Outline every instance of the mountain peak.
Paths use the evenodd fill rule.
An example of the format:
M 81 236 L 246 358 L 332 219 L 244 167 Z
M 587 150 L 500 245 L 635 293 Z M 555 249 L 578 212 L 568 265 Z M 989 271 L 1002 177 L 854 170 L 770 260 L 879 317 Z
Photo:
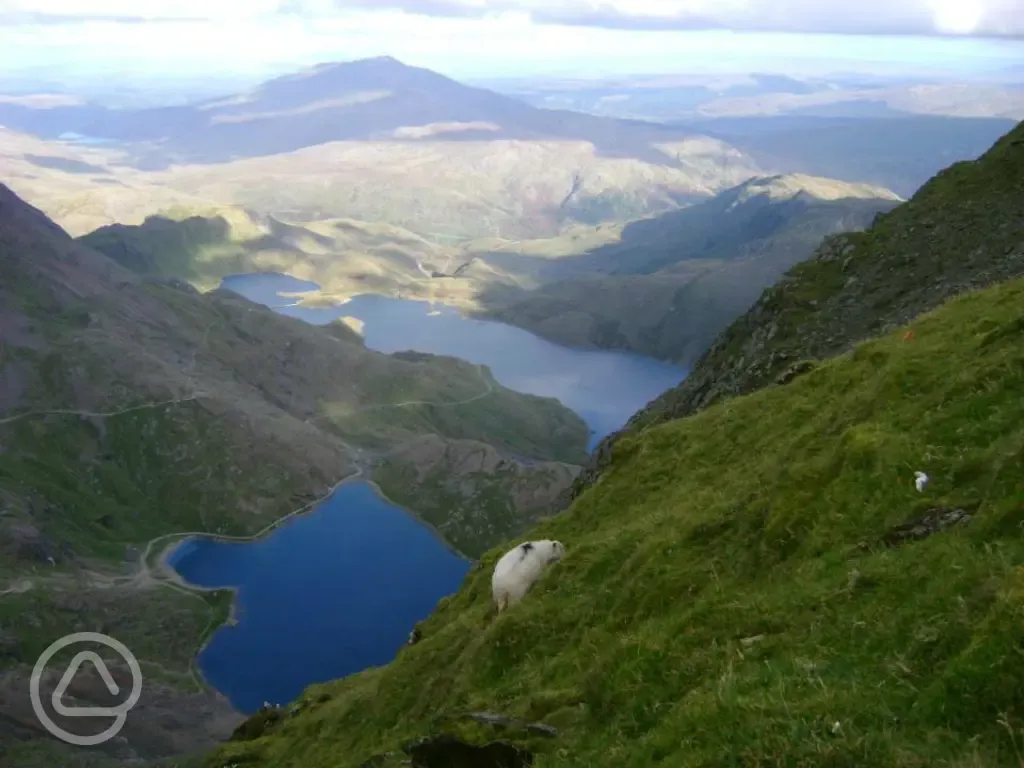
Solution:
M 306 70 L 294 73 L 296 77 L 304 74 L 318 74 L 330 71 L 355 68 L 384 67 L 398 69 L 411 69 L 412 67 L 389 55 L 371 57 L 342 61 L 329 61 L 316 64 Z
M 864 183 L 856 183 L 798 173 L 758 177 L 745 181 L 736 188 L 737 200 L 744 201 L 754 197 L 765 197 L 773 201 L 791 200 L 800 197 L 810 197 L 827 201 L 846 198 L 902 200 L 897 194 L 883 187 Z
M 369 63 L 371 62 L 381 64 L 404 66 L 408 66 L 396 58 L 389 55 L 381 55 L 383 56 L 371 57 L 357 61 L 361 61 Z

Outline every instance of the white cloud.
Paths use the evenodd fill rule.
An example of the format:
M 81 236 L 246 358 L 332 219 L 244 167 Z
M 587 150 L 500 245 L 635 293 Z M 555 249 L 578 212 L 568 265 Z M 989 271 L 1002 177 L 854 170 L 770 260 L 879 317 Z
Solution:
M 78 20 L 93 19 L 129 18 L 148 19 L 177 19 L 246 18 L 279 12 L 285 4 L 283 0 L 0 0 L 0 14 L 22 15 L 29 18 L 50 17 L 64 17 Z
M 228 20 L 256 19 L 279 15 L 295 15 L 315 19 L 343 18 L 353 12 L 397 10 L 432 17 L 483 17 L 510 12 L 526 13 L 534 22 L 605 28 L 646 29 L 725 29 L 762 31 L 938 34 L 1024 36 L 1024 0 L 0 0 L 0 19 L 30 21 L 70 19 L 156 20 L 195 19 Z
M 1017 43 L 934 37 L 930 40 L 801 35 L 809 31 L 973 33 L 1015 31 L 1024 17 L 1013 13 L 1024 0 L 842 0 L 614 0 L 593 3 L 576 0 L 94 0 L 0 0 L 0 74 L 34 68 L 73 73 L 91 70 L 145 77 L 169 74 L 265 76 L 317 63 L 389 54 L 409 63 L 465 78 L 542 72 L 583 73 L 695 71 L 780 71 L 772 66 L 781 61 L 819 72 L 832 66 L 849 70 L 950 60 L 959 45 L 965 61 L 975 61 L 997 48 L 999 60 L 1024 61 L 1024 52 Z M 735 34 L 724 30 L 788 30 L 794 35 Z

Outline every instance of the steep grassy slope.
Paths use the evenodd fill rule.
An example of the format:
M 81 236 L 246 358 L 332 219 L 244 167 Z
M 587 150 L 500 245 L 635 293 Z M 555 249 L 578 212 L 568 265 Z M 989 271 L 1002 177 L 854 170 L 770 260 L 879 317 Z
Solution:
M 877 219 L 866 232 L 840 235 L 826 240 L 810 260 L 793 268 L 715 341 L 685 382 L 636 415 L 629 426 L 636 428 L 688 414 L 722 397 L 752 391 L 773 381 L 798 361 L 833 356 L 857 342 L 904 322 L 963 290 L 1024 274 L 1024 124 L 1019 125 L 976 161 L 955 164 L 932 179 L 911 200 Z
M 144 281 L 97 252 L 81 246 L 39 212 L 0 186 L 0 598 L 0 746 L 42 736 L 28 703 L 28 674 L 41 649 L 70 631 L 111 631 L 139 655 L 150 682 L 122 740 L 105 747 L 117 759 L 155 758 L 208 744 L 230 733 L 235 715 L 222 699 L 196 689 L 192 657 L 204 635 L 226 616 L 226 595 L 198 595 L 171 586 L 155 563 L 161 537 L 183 531 L 252 535 L 290 512 L 307 508 L 340 481 L 369 466 L 376 448 L 390 449 L 421 435 L 480 440 L 509 453 L 571 461 L 583 458 L 588 429 L 578 417 L 553 400 L 516 394 L 497 385 L 486 370 L 454 359 L 419 355 L 383 355 L 364 348 L 359 337 L 340 324 L 323 329 L 281 316 L 226 291 L 203 295 L 185 286 Z M 97 703 L 106 695 L 98 677 L 83 685 L 80 698 Z M 23 754 L 12 765 L 30 766 Z
M 484 557 L 461 591 L 421 626 L 423 639 L 388 666 L 307 691 L 297 705 L 255 740 L 228 744 L 207 761 L 208 767 L 351 768 L 418 737 L 449 730 L 473 742 L 493 738 L 489 729 L 458 720 L 467 712 L 484 710 L 543 721 L 560 729 L 556 738 L 506 736 L 536 751 L 537 768 L 676 766 L 1019 766 L 1024 728 L 1024 657 L 1020 654 L 1024 609 L 1024 281 L 1019 280 L 958 298 L 902 328 L 825 363 L 787 384 L 714 405 L 700 413 L 619 440 L 603 478 L 563 514 L 530 533 L 564 541 L 569 554 L 519 606 L 497 618 L 490 614 L 489 579 L 502 546 Z M 922 494 L 914 489 L 914 470 L 925 470 L 933 479 Z M 398 765 L 396 758 L 383 757 L 366 765 Z
M 503 456 L 489 445 L 475 441 L 443 441 L 435 436 L 426 436 L 408 442 L 387 455 L 374 469 L 373 478 L 389 498 L 417 512 L 432 525 L 459 551 L 471 557 L 477 557 L 493 546 L 527 530 L 540 519 L 553 513 L 561 501 L 560 496 L 570 485 L 580 468 L 573 465 L 552 462 L 530 463 Z
M 547 259 L 503 253 L 487 254 L 487 261 L 507 270 L 554 281 L 533 290 L 510 293 L 507 288 L 484 290 L 479 301 L 487 314 L 572 346 L 621 347 L 652 356 L 689 364 L 786 269 L 811 255 L 823 237 L 836 232 L 863 229 L 878 214 L 897 205 L 898 196 L 881 188 L 797 175 L 753 179 L 692 207 L 625 225 L 619 242 L 600 246 L 581 255 Z

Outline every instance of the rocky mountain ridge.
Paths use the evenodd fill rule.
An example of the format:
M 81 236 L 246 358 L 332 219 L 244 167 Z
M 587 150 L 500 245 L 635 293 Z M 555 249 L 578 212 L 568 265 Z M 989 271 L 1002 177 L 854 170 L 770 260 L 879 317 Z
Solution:
M 809 256 L 823 236 L 868 227 L 875 215 L 899 204 L 898 195 L 881 188 L 800 175 L 755 178 L 687 208 L 625 225 L 618 242 L 596 247 L 579 256 L 534 260 L 537 279 L 550 281 L 530 291 L 484 291 L 480 299 L 484 315 L 519 325 L 554 341 L 572 346 L 618 348 L 690 365 L 733 319 L 747 309 L 785 270 Z M 483 258 L 513 274 L 529 274 L 533 265 L 528 257 L 491 253 Z

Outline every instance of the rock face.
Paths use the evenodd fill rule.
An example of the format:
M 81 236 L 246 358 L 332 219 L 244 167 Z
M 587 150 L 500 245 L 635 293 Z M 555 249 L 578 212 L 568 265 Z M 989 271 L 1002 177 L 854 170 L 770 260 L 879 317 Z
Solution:
M 0 551 L 5 551 L 11 558 L 39 563 L 46 563 L 60 555 L 59 549 L 55 543 L 44 535 L 37 527 L 27 522 L 11 520 L 6 522 L 0 522 Z
M 883 540 L 887 544 L 891 546 L 897 546 L 914 541 L 919 541 L 954 526 L 968 522 L 972 519 L 973 513 L 961 508 L 934 508 L 929 510 L 924 514 L 908 522 L 895 526 L 887 532 Z
M 118 737 L 93 750 L 115 761 L 133 764 L 208 750 L 224 741 L 242 719 L 225 698 L 217 694 L 184 690 L 180 687 L 165 684 L 144 674 L 144 695 L 133 709 Z M 23 671 L 3 671 L 0 675 L 0 745 L 9 740 L 28 741 L 47 737 L 23 692 L 29 689 L 28 674 Z M 65 702 L 74 707 L 98 706 L 111 707 L 123 700 L 110 695 L 103 680 L 90 665 L 83 665 L 73 679 L 64 697 Z M 83 718 L 65 717 L 56 713 L 46 705 L 61 678 L 62 670 L 47 669 L 40 686 L 41 698 L 49 715 L 58 726 L 77 734 L 98 733 L 108 727 L 109 721 L 83 722 Z M 116 683 L 123 689 L 132 688 L 129 670 L 111 665 L 109 669 Z M 78 766 L 73 756 L 60 765 Z
M 533 755 L 530 751 L 502 742 L 493 742 L 480 746 L 470 744 L 451 736 L 441 736 L 410 744 L 405 748 L 410 757 L 413 768 L 526 768 L 534 763 Z
M 976 161 L 957 163 L 936 176 L 909 201 L 879 217 L 867 231 L 829 237 L 810 260 L 791 269 L 719 337 L 698 361 L 689 378 L 636 414 L 621 432 L 609 436 L 600 446 L 573 488 L 573 498 L 595 482 L 621 436 L 692 414 L 727 397 L 748 393 L 772 384 L 794 364 L 837 356 L 861 341 L 901 325 L 955 295 L 1024 274 L 1024 125 L 1019 125 Z

